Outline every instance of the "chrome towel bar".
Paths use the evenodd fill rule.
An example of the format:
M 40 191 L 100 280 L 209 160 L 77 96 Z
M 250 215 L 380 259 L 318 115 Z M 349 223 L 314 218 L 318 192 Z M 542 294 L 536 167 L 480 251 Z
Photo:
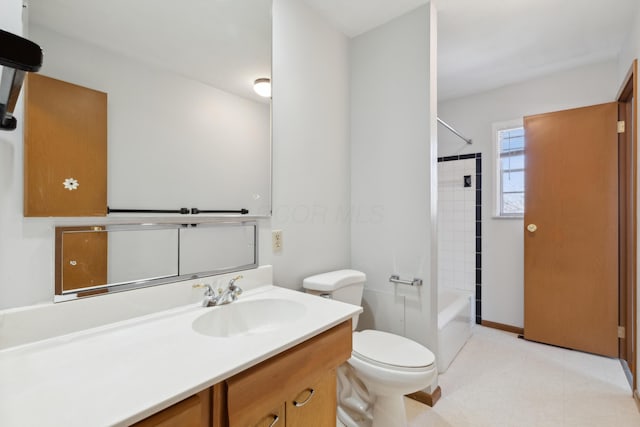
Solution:
M 416 278 L 415 278 L 411 280 L 401 280 L 399 276 L 400 275 L 391 275 L 389 279 L 390 282 L 395 283 L 408 285 L 413 286 L 420 286 L 424 285 L 422 279 Z

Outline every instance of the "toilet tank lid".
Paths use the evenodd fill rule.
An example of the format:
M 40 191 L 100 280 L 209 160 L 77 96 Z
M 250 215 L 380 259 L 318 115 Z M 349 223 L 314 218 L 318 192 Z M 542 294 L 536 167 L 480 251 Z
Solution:
M 366 280 L 366 276 L 363 272 L 345 269 L 346 270 L 341 270 L 324 273 L 308 277 L 303 280 L 303 288 L 319 291 L 332 291 L 348 285 L 351 285 L 357 283 L 364 283 Z

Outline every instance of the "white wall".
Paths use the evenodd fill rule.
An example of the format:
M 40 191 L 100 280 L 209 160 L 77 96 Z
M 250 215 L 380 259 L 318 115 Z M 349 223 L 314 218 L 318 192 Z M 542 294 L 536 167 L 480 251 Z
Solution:
M 300 288 L 304 277 L 318 273 L 350 266 L 349 217 L 349 121 L 348 39 L 303 2 L 296 0 L 274 0 L 273 7 L 273 205 L 272 229 L 283 229 L 283 251 L 272 256 L 276 284 L 292 288 Z
M 633 23 L 632 28 L 620 52 L 618 59 L 617 75 L 618 77 L 618 85 L 621 86 L 628 71 L 634 59 L 640 59 L 640 6 L 639 4 Z M 637 327 L 637 338 L 636 343 L 640 342 L 640 317 L 639 315 Z M 640 353 L 638 351 L 636 365 L 636 378 L 638 378 L 638 367 L 640 367 Z M 638 258 L 638 271 L 640 271 L 640 244 L 637 252 Z M 636 307 L 637 311 L 640 306 L 640 292 L 639 292 Z M 640 123 L 640 111 L 635 111 L 638 116 L 637 123 Z M 640 218 L 640 203 L 638 204 L 638 215 Z M 639 174 L 638 188 L 640 193 L 640 176 Z M 638 165 L 640 165 L 640 153 L 638 153 Z M 639 194 L 638 201 L 640 202 L 640 196 Z M 635 104 L 638 105 L 638 99 Z M 636 391 L 640 390 L 638 387 Z
M 2 15 L 0 15 L 0 29 L 19 35 L 23 35 L 22 12 L 22 6 L 23 2 L 20 0 L 0 0 L 0 10 L 2 10 Z
M 53 230 L 48 223 L 25 220 L 22 215 L 23 171 L 23 150 L 22 137 L 23 131 L 22 96 L 14 112 L 18 122 L 18 128 L 13 132 L 0 131 L 0 308 L 31 304 L 53 298 Z M 22 0 L 0 0 L 0 28 L 18 34 L 22 34 Z
M 634 59 L 640 59 L 640 5 L 638 5 L 631 29 L 628 35 L 625 42 L 621 48 L 618 58 L 617 67 L 617 81 L 619 86 L 621 86 L 629 70 Z
M 482 206 L 482 319 L 523 328 L 524 293 L 523 280 L 523 219 L 494 219 L 494 195 L 493 182 L 494 176 L 492 123 L 508 121 L 530 115 L 614 101 L 617 90 L 616 61 L 609 61 L 557 73 L 553 75 L 462 98 L 440 102 L 438 106 L 438 114 L 444 120 L 473 140 L 473 144 L 469 146 L 441 126 L 439 132 L 439 156 L 477 152 L 482 153 L 483 182 Z
M 402 334 L 428 346 L 435 352 L 435 301 L 437 265 L 435 258 L 435 200 L 437 196 L 436 177 L 435 140 L 432 136 L 436 110 L 430 101 L 435 98 L 435 65 L 430 54 L 434 48 L 435 14 L 428 4 L 351 40 L 351 178 L 353 215 L 352 222 L 352 267 L 367 273 L 364 326 Z M 394 286 L 388 280 L 393 273 L 403 278 L 423 278 L 424 287 Z

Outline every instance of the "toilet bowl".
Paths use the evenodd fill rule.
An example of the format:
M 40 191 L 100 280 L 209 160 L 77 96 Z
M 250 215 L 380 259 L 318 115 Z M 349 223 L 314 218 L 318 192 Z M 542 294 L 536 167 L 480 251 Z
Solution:
M 360 332 L 353 332 L 353 347 L 351 359 L 338 369 L 338 419 L 348 427 L 374 426 L 399 427 L 407 425 L 403 396 L 425 388 L 431 384 L 437 373 L 434 354 L 425 347 L 416 342 L 401 336 L 385 332 L 372 330 L 365 330 Z M 366 277 L 364 273 L 353 270 L 341 270 L 312 276 L 303 280 L 303 287 L 309 292 L 360 306 Z M 353 325 L 354 331 L 358 318 L 354 315 Z

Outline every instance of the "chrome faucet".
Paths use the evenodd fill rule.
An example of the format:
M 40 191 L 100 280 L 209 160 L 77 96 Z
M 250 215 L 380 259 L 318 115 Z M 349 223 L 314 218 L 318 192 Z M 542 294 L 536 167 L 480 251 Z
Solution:
M 212 285 L 207 284 L 203 284 L 199 283 L 201 284 L 196 284 L 192 285 L 192 288 L 206 288 L 204 294 L 204 298 L 202 302 L 202 307 L 207 307 L 211 305 L 216 305 L 211 303 L 216 297 L 216 293 L 211 286 Z
M 243 290 L 234 283 L 243 277 L 242 274 L 231 279 L 225 289 L 220 289 L 216 292 L 209 284 L 197 284 L 193 285 L 193 288 L 206 288 L 201 306 L 206 307 L 228 304 L 236 300 L 238 296 L 242 294 Z
M 236 300 L 238 296 L 242 294 L 243 290 L 235 284 L 236 281 L 244 277 L 240 275 L 230 279 L 228 284 L 226 289 L 225 289 L 218 295 L 218 299 L 214 305 L 222 305 L 230 303 Z

